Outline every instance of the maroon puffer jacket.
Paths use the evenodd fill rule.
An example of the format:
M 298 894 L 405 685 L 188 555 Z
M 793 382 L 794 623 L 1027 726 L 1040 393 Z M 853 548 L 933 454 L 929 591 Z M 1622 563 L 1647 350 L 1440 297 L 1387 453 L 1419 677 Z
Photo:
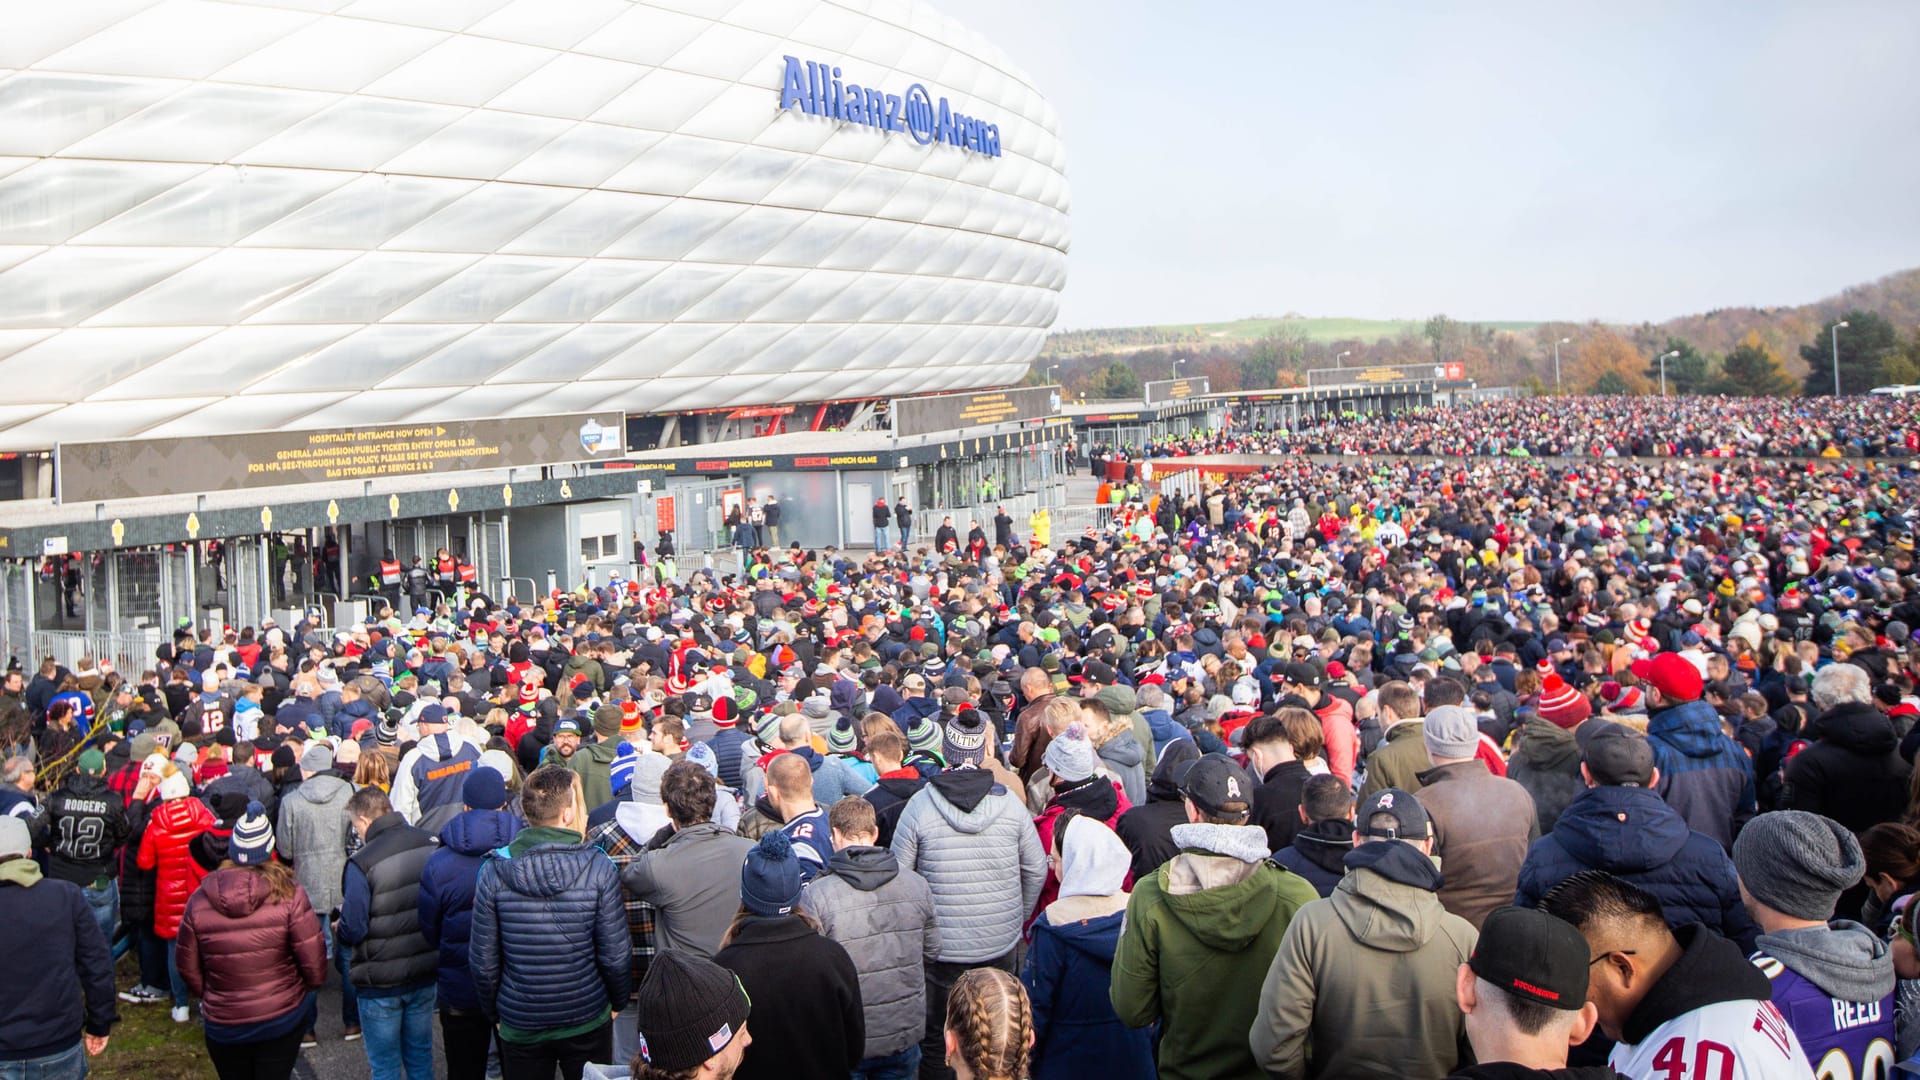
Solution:
M 251 869 L 227 868 L 208 875 L 188 902 L 177 942 L 177 966 L 190 992 L 203 999 L 203 1014 L 209 1022 L 226 1025 L 255 1024 L 278 1018 L 304 1003 L 306 993 L 323 985 L 326 967 L 323 935 L 305 892 L 296 885 L 291 899 L 270 903 L 270 887 L 262 874 Z

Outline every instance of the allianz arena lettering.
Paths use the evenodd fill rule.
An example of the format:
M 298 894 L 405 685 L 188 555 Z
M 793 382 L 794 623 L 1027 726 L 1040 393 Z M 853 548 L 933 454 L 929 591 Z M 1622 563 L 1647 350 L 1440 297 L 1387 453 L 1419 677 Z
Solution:
M 890 131 L 904 131 L 922 145 L 939 142 L 991 157 L 1001 156 L 999 126 L 953 111 L 947 98 L 942 96 L 936 105 L 925 86 L 915 82 L 901 95 L 842 81 L 842 68 L 821 62 L 805 61 L 786 55 L 781 100 L 782 111 L 798 105 L 806 115 L 822 116 Z

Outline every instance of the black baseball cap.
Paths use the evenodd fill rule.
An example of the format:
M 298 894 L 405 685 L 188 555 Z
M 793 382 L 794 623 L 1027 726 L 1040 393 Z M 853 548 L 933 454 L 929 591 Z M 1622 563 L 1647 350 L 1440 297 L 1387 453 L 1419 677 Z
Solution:
M 1325 682 L 1325 671 L 1316 664 L 1304 662 L 1290 662 L 1283 667 L 1283 678 L 1285 683 L 1317 688 Z
M 1381 790 L 1368 798 L 1356 815 L 1357 831 L 1360 835 L 1376 838 L 1415 841 L 1431 838 L 1431 824 L 1429 815 L 1419 801 L 1412 793 L 1396 788 Z M 1395 826 L 1390 829 L 1373 828 L 1369 823 L 1377 814 L 1389 814 L 1395 819 Z
M 1497 909 L 1486 918 L 1468 964 L 1475 975 L 1510 995 L 1560 1010 L 1577 1011 L 1585 1004 L 1588 984 L 1589 946 L 1582 934 L 1568 922 L 1536 909 L 1508 906 Z
M 1117 681 L 1116 673 L 1112 667 L 1102 661 L 1093 661 L 1086 664 L 1083 670 L 1087 679 L 1098 685 L 1105 686 L 1114 685 Z
M 1252 783 L 1244 770 L 1230 758 L 1220 754 L 1209 753 L 1202 756 L 1185 769 L 1180 788 L 1182 794 L 1202 810 L 1214 817 L 1227 818 L 1246 815 L 1250 809 Z

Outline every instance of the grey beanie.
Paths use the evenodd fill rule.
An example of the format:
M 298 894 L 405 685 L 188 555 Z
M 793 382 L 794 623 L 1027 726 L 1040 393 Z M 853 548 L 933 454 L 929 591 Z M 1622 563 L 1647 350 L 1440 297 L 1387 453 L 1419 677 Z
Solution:
M 1476 756 L 1480 739 L 1477 721 L 1473 713 L 1460 706 L 1444 705 L 1433 708 L 1424 718 L 1423 729 L 1424 742 L 1430 756 L 1454 759 L 1470 759 Z
M 1841 893 L 1863 880 L 1865 869 L 1864 855 L 1853 833 L 1829 818 L 1809 812 L 1788 810 L 1765 813 L 1749 822 L 1734 843 L 1732 857 L 1741 882 L 1756 900 L 1791 918 L 1823 921 L 1831 919 Z

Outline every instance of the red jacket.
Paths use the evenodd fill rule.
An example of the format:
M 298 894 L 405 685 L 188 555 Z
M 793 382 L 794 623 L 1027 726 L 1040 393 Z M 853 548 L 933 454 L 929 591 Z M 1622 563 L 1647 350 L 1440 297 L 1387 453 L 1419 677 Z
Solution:
M 326 969 L 324 938 L 305 891 L 296 884 L 289 900 L 270 902 L 270 888 L 264 876 L 250 869 L 228 868 L 209 874 L 187 904 L 177 943 L 177 966 L 189 991 L 201 997 L 204 1017 L 213 1023 L 246 1026 L 276 1019 L 304 1005 L 306 994 L 322 985 Z
M 176 937 L 189 900 L 206 874 L 189 852 L 192 840 L 215 824 L 215 816 L 200 799 L 189 796 L 162 803 L 153 811 L 140 845 L 137 860 L 140 869 L 157 871 L 153 924 L 154 932 L 164 940 Z
M 1057 822 L 1068 807 L 1056 796 L 1034 822 L 1044 853 L 1053 852 L 1053 837 Z M 1030 935 L 1032 923 L 1044 909 L 1058 898 L 1060 879 L 1050 862 L 1039 899 L 1023 925 L 1023 935 Z M 1132 808 L 1119 781 L 1110 781 L 1117 807 L 1103 823 L 1113 829 L 1120 817 Z M 1130 870 L 1122 889 L 1130 894 L 1133 882 Z

